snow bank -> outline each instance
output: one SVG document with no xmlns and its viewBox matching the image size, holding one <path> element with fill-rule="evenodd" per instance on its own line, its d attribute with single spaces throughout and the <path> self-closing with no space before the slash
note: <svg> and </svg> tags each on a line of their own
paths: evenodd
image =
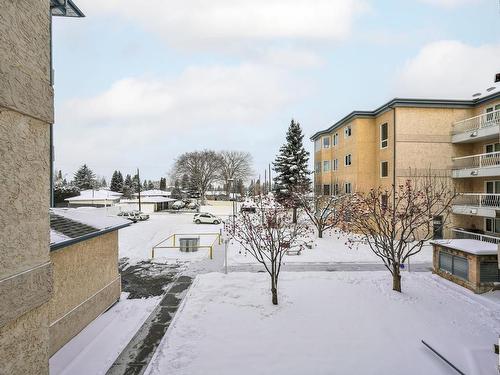
<svg viewBox="0 0 500 375">
<path fill-rule="evenodd" d="M 390 276 L 387 272 L 326 273 L 284 273 L 280 281 L 280 306 L 271 306 L 268 280 L 265 274 L 235 273 L 227 275 L 215 273 L 199 276 L 181 307 L 148 368 L 146 375 L 174 374 L 179 375 L 213 374 L 222 375 L 284 374 L 291 375 L 316 374 L 455 374 L 451 369 L 421 344 L 423 338 L 467 374 L 496 374 L 497 357 L 492 351 L 492 345 L 497 342 L 500 331 L 500 293 L 490 295 L 488 301 L 463 289 L 449 288 L 447 283 L 427 273 L 403 275 L 403 295 L 392 291 Z"/>
</svg>

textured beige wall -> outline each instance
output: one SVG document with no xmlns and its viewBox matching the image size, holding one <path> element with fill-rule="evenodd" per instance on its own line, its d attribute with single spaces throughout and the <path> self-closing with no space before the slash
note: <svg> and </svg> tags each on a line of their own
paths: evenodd
<svg viewBox="0 0 500 375">
<path fill-rule="evenodd" d="M 54 295 L 49 304 L 49 319 L 51 327 L 50 334 L 51 338 L 50 353 L 51 355 L 119 298 L 120 294 L 120 285 L 118 267 L 118 230 L 101 236 L 97 237 L 51 252 L 51 258 L 53 265 Z"/>
<path fill-rule="evenodd" d="M 49 220 L 48 216 L 50 167 L 49 128 L 53 118 L 53 92 L 50 82 L 50 31 L 49 0 L 1 0 L 0 5 L 0 198 L 2 205 L 0 212 L 0 242 L 2 246 L 0 253 L 0 295 L 2 299 L 0 313 L 0 374 L 48 374 L 48 307 L 44 302 L 50 298 L 51 284 L 49 257 Z"/>
<path fill-rule="evenodd" d="M 0 7 L 0 106 L 7 107 L 22 113 L 42 120 L 48 123 L 53 123 L 53 91 L 50 81 L 50 29 L 49 0 L 1 0 Z"/>
</svg>

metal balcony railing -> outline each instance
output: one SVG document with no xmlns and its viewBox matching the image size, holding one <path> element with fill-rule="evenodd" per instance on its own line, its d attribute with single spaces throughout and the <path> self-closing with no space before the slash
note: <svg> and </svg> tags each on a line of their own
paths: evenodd
<svg viewBox="0 0 500 375">
<path fill-rule="evenodd" d="M 453 129 L 452 133 L 453 135 L 470 131 L 478 130 L 484 128 L 500 125 L 500 110 L 490 112 L 486 113 L 473 117 L 459 121 L 455 122 L 453 125 Z"/>
<path fill-rule="evenodd" d="M 486 153 L 467 156 L 454 158 L 452 160 L 452 169 L 455 170 L 472 169 L 483 168 L 500 167 L 500 152 L 493 152 L 491 153 Z"/>
<path fill-rule="evenodd" d="M 500 242 L 500 237 L 471 232 L 465 230 L 459 229 L 452 229 L 453 237 L 456 239 L 472 239 L 495 244 L 499 244 Z"/>
<path fill-rule="evenodd" d="M 461 205 L 477 207 L 482 208 L 489 208 L 500 209 L 500 194 L 495 194 L 473 193 L 463 193 L 456 197 L 453 202 L 453 205 Z"/>
</svg>

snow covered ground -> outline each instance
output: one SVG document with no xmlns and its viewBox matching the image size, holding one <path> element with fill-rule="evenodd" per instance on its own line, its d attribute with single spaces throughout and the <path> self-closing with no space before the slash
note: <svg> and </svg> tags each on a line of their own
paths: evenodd
<svg viewBox="0 0 500 375">
<path fill-rule="evenodd" d="M 99 375 L 104 374 L 112 364 L 159 302 L 162 297 L 153 297 L 145 299 L 126 299 L 127 294 L 123 292 L 120 301 L 109 310 L 92 322 L 74 338 L 49 359 L 50 375 Z"/>
<path fill-rule="evenodd" d="M 323 238 L 317 238 L 312 249 L 306 249 L 299 255 L 285 255 L 284 263 L 311 263 L 334 262 L 380 263 L 381 261 L 370 249 L 368 245 L 359 244 L 358 248 L 349 249 L 346 245 L 347 238 L 345 236 L 339 237 L 336 235 L 325 234 Z M 242 249 L 238 243 L 234 242 L 230 246 L 228 250 L 228 264 L 233 265 L 254 263 L 258 263 L 253 256 Z M 410 262 L 432 262 L 432 246 L 424 246 L 421 252 L 411 258 Z"/>
<path fill-rule="evenodd" d="M 183 213 L 174 214 L 170 213 L 156 213 L 150 215 L 150 219 L 146 221 L 136 223 L 119 231 L 119 258 L 128 257 L 131 264 L 146 259 L 151 259 L 151 251 L 154 246 L 174 233 L 196 234 L 197 233 L 218 233 L 222 225 L 202 224 L 197 225 L 192 222 L 193 214 Z M 191 253 L 184 253 L 177 249 L 163 249 L 156 250 L 155 259 L 162 262 L 193 261 L 208 258 L 208 249 L 200 249 L 199 251 Z M 215 236 L 200 236 L 200 245 L 209 245 L 215 240 Z"/>
<path fill-rule="evenodd" d="M 392 292 L 390 275 L 386 272 L 324 272 L 320 273 L 283 273 L 280 283 L 280 306 L 271 306 L 267 275 L 256 273 L 206 274 L 198 277 L 165 336 L 146 373 L 150 375 L 163 374 L 241 374 L 302 374 L 456 374 L 445 363 L 422 345 L 421 340 L 425 340 L 467 374 L 496 374 L 497 356 L 491 351 L 500 333 L 500 295 L 497 291 L 485 297 L 476 295 L 428 273 L 413 273 L 403 275 L 403 294 Z"/>
</svg>

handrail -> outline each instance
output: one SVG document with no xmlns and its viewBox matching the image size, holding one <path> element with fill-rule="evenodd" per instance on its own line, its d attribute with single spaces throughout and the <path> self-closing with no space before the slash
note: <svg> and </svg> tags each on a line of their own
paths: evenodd
<svg viewBox="0 0 500 375">
<path fill-rule="evenodd" d="M 456 121 L 455 120 L 454 125 L 458 125 L 464 122 L 472 120 L 485 116 L 489 115 L 493 115 L 497 113 L 500 113 L 500 108 L 499 110 L 495 110 L 491 112 L 484 113 L 468 118 L 461 120 Z"/>
<path fill-rule="evenodd" d="M 494 111 L 480 114 L 469 118 L 454 122 L 453 127 L 452 134 L 454 135 L 465 132 L 478 130 L 484 128 L 488 128 L 496 125 L 500 125 L 500 110 L 496 110 Z"/>
<path fill-rule="evenodd" d="M 493 157 L 494 156 L 500 155 L 500 151 L 498 151 L 496 152 L 486 153 L 470 155 L 467 156 L 457 157 L 452 158 L 452 160 L 458 160 L 470 158 L 476 157 L 487 156 Z"/>
<path fill-rule="evenodd" d="M 499 244 L 500 242 L 500 237 L 497 237 L 478 233 L 470 232 L 468 231 L 455 228 L 452 228 L 452 232 L 456 235 L 458 235 L 454 238 L 461 239 L 473 239 L 481 241 L 486 242 L 497 244 Z"/>
<path fill-rule="evenodd" d="M 500 209 L 500 194 L 476 193 L 461 193 L 453 200 L 453 205 L 462 206 L 467 206 L 482 207 Z"/>
</svg>

